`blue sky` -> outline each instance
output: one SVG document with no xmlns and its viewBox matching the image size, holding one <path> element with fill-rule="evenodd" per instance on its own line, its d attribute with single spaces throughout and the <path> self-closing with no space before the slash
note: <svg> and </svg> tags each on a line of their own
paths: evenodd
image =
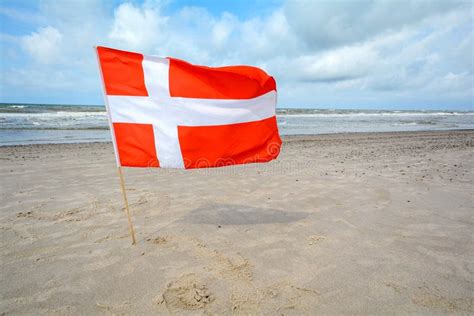
<svg viewBox="0 0 474 316">
<path fill-rule="evenodd" d="M 17 1 L 3 0 L 0 4 L 0 43 L 1 47 L 0 70 L 0 102 L 83 104 L 102 104 L 102 92 L 92 46 L 102 45 L 151 54 L 181 58 L 193 63 L 215 66 L 235 64 L 248 64 L 261 67 L 277 79 L 280 107 L 403 109 L 449 109 L 474 110 L 474 30 L 474 9 L 471 1 L 287 1 L 280 0 L 234 1 L 193 0 L 98 1 L 89 0 L 46 1 Z"/>
</svg>

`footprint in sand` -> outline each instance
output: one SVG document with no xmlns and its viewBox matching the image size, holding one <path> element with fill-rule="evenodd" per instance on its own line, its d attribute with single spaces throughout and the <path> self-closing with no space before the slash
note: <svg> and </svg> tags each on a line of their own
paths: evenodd
<svg viewBox="0 0 474 316">
<path fill-rule="evenodd" d="M 25 212 L 19 212 L 17 215 L 18 218 L 25 217 L 33 217 L 33 213 L 32 211 L 29 211 Z"/>
<path fill-rule="evenodd" d="M 162 244 L 166 244 L 169 240 L 170 238 L 168 236 L 164 236 L 164 237 L 159 236 L 155 238 L 149 238 L 145 240 L 154 244 L 160 245 Z"/>
<path fill-rule="evenodd" d="M 319 243 L 326 239 L 327 238 L 323 236 L 313 235 L 308 238 L 308 244 L 310 245 L 314 245 Z"/>
<path fill-rule="evenodd" d="M 121 234 L 123 235 L 119 235 L 113 236 L 107 235 L 103 237 L 96 240 L 95 243 L 101 243 L 107 241 L 122 239 L 129 238 L 129 235 L 127 234 Z"/>
<path fill-rule="evenodd" d="M 451 297 L 449 292 L 444 293 L 439 289 L 435 285 L 434 287 L 430 287 L 425 284 L 423 286 L 419 286 L 415 291 L 412 296 L 412 302 L 417 305 L 429 308 L 435 308 L 440 310 L 444 312 L 453 312 L 457 311 L 474 312 L 474 299 L 471 297 Z"/>
<path fill-rule="evenodd" d="M 168 309 L 169 312 L 174 313 L 184 310 L 196 310 L 204 308 L 214 300 L 213 294 L 209 292 L 207 287 L 202 280 L 201 280 L 194 274 L 185 274 L 175 281 L 168 284 L 163 293 L 156 298 L 156 304 L 163 305 Z"/>
</svg>

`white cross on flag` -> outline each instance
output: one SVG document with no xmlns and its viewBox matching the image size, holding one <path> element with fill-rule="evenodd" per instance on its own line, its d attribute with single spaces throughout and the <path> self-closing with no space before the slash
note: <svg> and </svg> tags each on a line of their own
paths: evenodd
<svg viewBox="0 0 474 316">
<path fill-rule="evenodd" d="M 114 147 L 118 166 L 139 167 L 188 168 L 204 168 L 256 162 L 267 162 L 277 157 L 280 151 L 281 143 L 276 121 L 275 110 L 277 96 L 275 80 L 259 68 L 247 66 L 211 67 L 193 65 L 178 59 L 150 56 L 103 47 L 97 47 L 97 54 L 101 72 Z"/>
</svg>

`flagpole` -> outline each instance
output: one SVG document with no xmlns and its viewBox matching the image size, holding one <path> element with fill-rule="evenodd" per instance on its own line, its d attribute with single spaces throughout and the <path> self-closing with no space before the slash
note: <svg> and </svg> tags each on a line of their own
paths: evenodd
<svg viewBox="0 0 474 316">
<path fill-rule="evenodd" d="M 118 149 L 115 137 L 114 128 L 110 114 L 110 110 L 107 97 L 106 96 L 105 82 L 104 82 L 102 70 L 98 54 L 97 47 L 93 47 L 96 57 L 97 64 L 99 71 L 102 84 L 103 88 L 103 94 L 104 102 L 106 107 L 109 124 L 110 129 L 111 133 L 112 141 L 114 147 L 114 151 L 120 179 L 122 192 L 125 204 L 125 210 L 127 215 L 129 227 L 130 232 L 132 240 L 132 245 L 136 244 L 135 234 L 132 221 L 130 215 L 128 201 L 126 194 L 125 185 L 121 168 L 121 165 L 119 156 Z"/>
<path fill-rule="evenodd" d="M 130 233 L 132 238 L 132 245 L 136 244 L 136 239 L 133 225 L 132 220 L 130 214 L 128 201 L 126 193 L 125 185 L 123 176 L 122 169 L 121 167 L 118 167 L 118 171 L 120 178 L 122 191 L 125 204 L 125 210 L 127 215 Z"/>
</svg>

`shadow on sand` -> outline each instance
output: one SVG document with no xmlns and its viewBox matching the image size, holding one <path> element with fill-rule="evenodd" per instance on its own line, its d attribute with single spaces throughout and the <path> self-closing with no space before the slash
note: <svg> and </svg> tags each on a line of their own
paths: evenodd
<svg viewBox="0 0 474 316">
<path fill-rule="evenodd" d="M 220 204 L 208 204 L 199 207 L 182 217 L 179 221 L 184 223 L 201 224 L 228 225 L 247 225 L 258 224 L 281 223 L 288 223 L 298 221 L 307 217 L 310 214 L 306 212 L 286 212 L 281 210 L 255 207 L 244 205 Z"/>
</svg>

